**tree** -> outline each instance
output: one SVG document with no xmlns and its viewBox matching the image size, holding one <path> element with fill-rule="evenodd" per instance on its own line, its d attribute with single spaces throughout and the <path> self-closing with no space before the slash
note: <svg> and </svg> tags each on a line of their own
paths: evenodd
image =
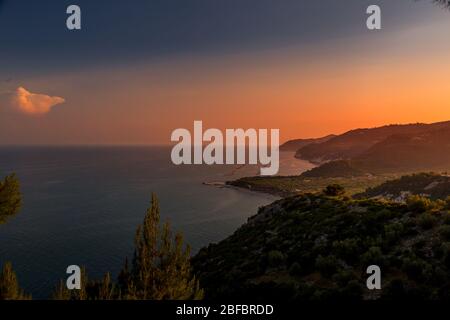
<svg viewBox="0 0 450 320">
<path fill-rule="evenodd" d="M 118 298 L 115 284 L 111 280 L 110 272 L 106 274 L 101 281 L 97 281 L 89 280 L 85 267 L 81 267 L 81 288 L 78 290 L 69 290 L 67 287 L 65 282 L 61 280 L 54 290 L 52 298 L 55 300 L 112 300 Z"/>
<path fill-rule="evenodd" d="M 180 233 L 173 236 L 168 222 L 160 226 L 160 215 L 158 202 L 156 196 L 152 195 L 151 205 L 147 212 L 142 225 L 138 227 L 135 240 L 135 251 L 131 269 L 126 258 L 124 266 L 118 277 L 117 284 L 113 283 L 108 272 L 101 281 L 90 281 L 87 276 L 85 268 L 82 268 L 81 290 L 68 290 L 65 284 L 62 280 L 54 291 L 53 298 L 57 300 L 168 300 L 180 300 L 203 299 L 203 293 L 196 278 L 192 276 L 190 262 L 190 251 L 189 246 L 183 247 L 183 239 Z"/>
<path fill-rule="evenodd" d="M 55 289 L 53 295 L 53 300 L 88 300 L 88 288 L 90 285 L 85 267 L 81 267 L 81 278 L 80 280 L 81 288 L 77 290 L 69 290 L 66 284 L 62 279 Z"/>
<path fill-rule="evenodd" d="M 0 181 L 0 225 L 6 222 L 8 218 L 14 215 L 20 210 L 21 204 L 21 199 L 20 186 L 15 174 L 7 176 L 3 181 Z M 6 262 L 0 275 L 0 300 L 18 300 L 31 299 L 31 296 L 25 295 L 23 291 L 19 286 L 16 275 L 12 268 L 12 264 L 10 262 Z"/>
<path fill-rule="evenodd" d="M 199 287 L 199 283 L 193 275 L 192 277 L 190 262 L 190 249 L 188 245 L 184 248 L 182 235 L 178 232 L 174 237 L 168 222 L 160 226 L 160 211 L 158 201 L 155 195 L 152 195 L 150 208 L 148 209 L 142 225 L 138 227 L 135 239 L 135 251 L 131 269 L 129 269 L 128 260 L 125 261 L 125 265 L 119 277 L 119 283 L 122 299 L 128 299 L 151 300 L 172 300 L 203 299 L 203 291 Z"/>
<path fill-rule="evenodd" d="M 7 262 L 3 267 L 2 271 L 0 275 L 0 300 L 26 300 L 31 299 L 31 296 L 26 295 L 23 291 L 19 286 L 16 274 L 13 270 L 11 263 Z"/>
<path fill-rule="evenodd" d="M 4 178 L 4 180 L 0 182 L 0 224 L 5 223 L 7 219 L 17 213 L 20 209 L 22 201 L 21 198 L 20 185 L 15 173 Z"/>
<path fill-rule="evenodd" d="M 419 195 L 411 195 L 406 201 L 407 206 L 410 210 L 416 213 L 420 213 L 424 212 L 433 208 L 434 204 L 430 199 Z"/>
<path fill-rule="evenodd" d="M 345 188 L 338 184 L 333 184 L 328 186 L 323 190 L 323 193 L 328 196 L 341 196 L 345 194 Z"/>
</svg>

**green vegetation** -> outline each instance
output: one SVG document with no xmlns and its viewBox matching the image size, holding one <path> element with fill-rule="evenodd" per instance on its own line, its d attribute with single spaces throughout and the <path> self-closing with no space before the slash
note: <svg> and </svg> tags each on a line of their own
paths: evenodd
<svg viewBox="0 0 450 320">
<path fill-rule="evenodd" d="M 0 300 L 27 300 L 31 299 L 31 296 L 26 295 L 23 291 L 19 286 L 16 274 L 13 270 L 11 263 L 7 262 L 3 267 L 0 276 Z"/>
<path fill-rule="evenodd" d="M 3 181 L 0 181 L 0 225 L 7 222 L 9 218 L 18 213 L 21 207 L 22 199 L 20 191 L 20 186 L 15 174 L 7 176 Z M 3 267 L 0 276 L 0 300 L 22 300 L 29 299 L 32 297 L 25 294 L 19 286 L 16 274 L 15 273 L 10 262 L 6 262 Z"/>
<path fill-rule="evenodd" d="M 0 224 L 5 223 L 7 219 L 19 212 L 21 205 L 21 199 L 20 186 L 15 173 L 4 178 L 4 180 L 0 182 Z"/>
<path fill-rule="evenodd" d="M 398 179 L 390 180 L 378 186 L 372 187 L 360 194 L 356 195 L 358 197 L 382 197 L 390 199 L 395 199 L 399 198 L 401 200 L 409 195 L 425 195 L 430 198 L 435 200 L 438 199 L 445 199 L 450 196 L 450 177 L 445 175 L 441 175 L 434 173 L 418 173 L 415 174 L 403 176 Z"/>
<path fill-rule="evenodd" d="M 334 184 L 326 187 L 323 191 L 324 194 L 328 196 L 341 196 L 345 194 L 345 188 L 338 184 Z"/>
<path fill-rule="evenodd" d="M 369 174 L 357 168 L 353 165 L 351 161 L 347 160 L 339 160 L 337 161 L 332 161 L 324 164 L 320 166 L 304 172 L 301 176 L 307 178 L 314 178 L 312 177 L 321 178 L 348 178 L 364 176 L 370 175 Z"/>
<path fill-rule="evenodd" d="M 227 182 L 228 185 L 248 189 L 254 191 L 262 192 L 282 196 L 291 196 L 297 194 L 310 192 L 311 193 L 320 192 L 329 185 L 340 185 L 346 189 L 348 195 L 364 192 L 367 188 L 376 186 L 396 176 L 392 175 L 384 175 L 382 176 L 364 176 L 347 178 L 343 177 L 326 177 L 312 178 L 301 176 L 291 176 L 261 177 L 246 177 L 233 181 Z"/>
<path fill-rule="evenodd" d="M 193 259 L 194 270 L 199 276 L 200 282 L 208 299 L 218 299 L 232 297 L 237 299 L 252 296 L 255 300 L 278 301 L 290 301 L 386 299 L 397 299 L 408 298 L 426 300 L 450 300 L 450 242 L 449 213 L 446 202 L 417 197 L 407 204 L 373 199 L 354 199 L 343 196 L 308 193 L 283 199 L 263 208 L 231 236 L 217 244 L 212 244 L 200 251 Z M 382 290 L 375 292 L 367 290 L 364 282 L 367 278 L 366 268 L 374 263 L 382 268 Z M 335 186 L 329 189 L 337 190 Z"/>
<path fill-rule="evenodd" d="M 116 283 L 112 283 L 110 274 L 106 274 L 101 281 L 93 281 L 89 280 L 85 269 L 82 270 L 82 290 L 68 290 L 63 281 L 58 285 L 52 297 L 58 300 L 176 300 L 197 300 L 203 298 L 203 290 L 199 289 L 199 284 L 191 272 L 189 247 L 184 247 L 182 235 L 178 233 L 174 237 L 168 222 L 161 226 L 158 199 L 153 194 L 150 207 L 147 211 L 143 224 L 139 226 L 136 233 L 134 258 L 130 269 L 127 258 Z"/>
</svg>

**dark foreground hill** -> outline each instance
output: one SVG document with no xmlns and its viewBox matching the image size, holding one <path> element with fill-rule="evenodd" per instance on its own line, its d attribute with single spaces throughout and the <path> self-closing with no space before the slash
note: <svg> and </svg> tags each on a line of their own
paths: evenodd
<svg viewBox="0 0 450 320">
<path fill-rule="evenodd" d="M 200 251 L 193 259 L 194 268 L 208 299 L 250 299 L 272 301 L 363 299 L 417 299 L 421 300 L 450 299 L 450 220 L 449 205 L 444 202 L 432 202 L 419 198 L 413 199 L 407 204 L 365 199 L 355 200 L 344 197 L 330 197 L 319 194 L 304 194 L 283 199 L 263 208 L 231 236 L 217 244 L 212 244 Z M 380 266 L 382 273 L 382 290 L 369 291 L 366 287 L 366 267 L 374 264 Z"/>
</svg>

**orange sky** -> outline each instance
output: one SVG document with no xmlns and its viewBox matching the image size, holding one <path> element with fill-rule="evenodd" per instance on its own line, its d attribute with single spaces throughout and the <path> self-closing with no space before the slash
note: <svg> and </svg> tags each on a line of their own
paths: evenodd
<svg viewBox="0 0 450 320">
<path fill-rule="evenodd" d="M 0 143 L 43 144 L 169 144 L 172 130 L 183 127 L 192 128 L 193 120 L 202 120 L 207 128 L 279 128 L 282 141 L 295 138 L 317 137 L 333 133 L 341 133 L 354 128 L 378 126 L 395 123 L 432 122 L 450 120 L 450 42 L 446 41 L 450 24 L 449 20 L 427 23 L 414 28 L 388 33 L 368 34 L 367 38 L 338 40 L 300 52 L 294 48 L 243 56 L 224 56 L 209 58 L 187 58 L 148 64 L 142 63 L 109 69 L 81 70 L 75 73 L 54 74 L 29 78 L 21 85 L 29 90 L 63 97 L 66 101 L 44 116 L 35 118 L 12 114 L 3 115 L 3 122 L 0 128 Z"/>
</svg>

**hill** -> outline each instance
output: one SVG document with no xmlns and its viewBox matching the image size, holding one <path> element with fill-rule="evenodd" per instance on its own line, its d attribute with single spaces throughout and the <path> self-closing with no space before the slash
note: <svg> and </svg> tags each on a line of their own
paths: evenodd
<svg viewBox="0 0 450 320">
<path fill-rule="evenodd" d="M 425 171 L 447 171 L 450 167 L 450 127 L 441 126 L 438 130 L 435 126 L 432 130 L 406 134 L 397 134 L 391 135 L 380 141 L 372 145 L 363 151 L 359 148 L 360 154 L 355 155 L 348 159 L 344 160 L 337 160 L 326 162 L 320 166 L 304 173 L 305 176 L 324 177 L 340 177 L 356 176 L 366 174 L 372 174 L 409 173 Z M 323 146 L 327 142 L 319 144 Z"/>
<path fill-rule="evenodd" d="M 355 197 L 360 198 L 384 197 L 389 199 L 404 200 L 409 195 L 419 195 L 426 196 L 432 199 L 445 199 L 450 196 L 450 177 L 436 174 L 434 173 L 421 173 L 417 174 L 405 176 L 398 179 L 387 181 L 379 186 L 368 188 L 365 192 L 355 195 Z"/>
<path fill-rule="evenodd" d="M 355 200 L 344 197 L 329 197 L 319 194 L 303 194 L 277 201 L 270 205 L 262 208 L 231 236 L 217 244 L 212 244 L 201 250 L 192 260 L 193 266 L 208 299 L 215 300 L 231 298 L 239 300 L 251 298 L 256 301 L 322 301 L 379 299 L 450 300 L 450 214 L 446 203 L 426 202 L 419 198 L 409 205 L 370 199 Z M 366 288 L 367 267 L 374 264 L 380 266 L 382 273 L 382 290 L 370 291 Z"/>
<path fill-rule="evenodd" d="M 346 178 L 357 177 L 367 175 L 366 172 L 353 165 L 352 161 L 348 160 L 338 160 L 325 163 L 320 166 L 316 167 L 301 174 L 301 177 L 310 177 L 335 178 L 339 177 Z"/>
<path fill-rule="evenodd" d="M 252 191 L 261 192 L 283 197 L 292 196 L 301 193 L 312 193 L 319 192 L 329 185 L 338 184 L 344 187 L 348 195 L 351 195 L 363 192 L 368 188 L 376 186 L 397 176 L 389 175 L 384 176 L 380 175 L 376 176 L 367 175 L 347 177 L 306 177 L 302 175 L 300 176 L 276 176 L 272 177 L 268 176 L 245 177 L 232 181 L 227 182 L 227 185 L 235 187 L 247 189 Z"/>
<path fill-rule="evenodd" d="M 450 122 L 438 122 L 440 123 L 427 124 L 392 125 L 368 129 L 358 129 L 350 131 L 321 143 L 307 145 L 299 149 L 296 154 L 296 157 L 316 163 L 322 163 L 328 161 L 346 159 L 352 159 L 362 155 L 376 145 L 381 143 L 389 137 L 394 136 L 402 136 L 411 138 L 435 130 L 450 129 Z"/>
<path fill-rule="evenodd" d="M 363 170 L 370 171 L 374 173 L 381 172 L 399 172 L 437 170 L 447 170 L 450 166 L 450 127 L 437 130 L 432 130 L 412 135 L 393 135 L 374 145 L 362 154 L 354 158 L 357 167 Z"/>
<path fill-rule="evenodd" d="M 320 143 L 325 142 L 337 136 L 333 135 L 329 135 L 321 138 L 304 139 L 300 139 L 290 140 L 286 142 L 280 146 L 280 151 L 296 151 L 305 146 L 308 145 L 315 143 Z"/>
</svg>

